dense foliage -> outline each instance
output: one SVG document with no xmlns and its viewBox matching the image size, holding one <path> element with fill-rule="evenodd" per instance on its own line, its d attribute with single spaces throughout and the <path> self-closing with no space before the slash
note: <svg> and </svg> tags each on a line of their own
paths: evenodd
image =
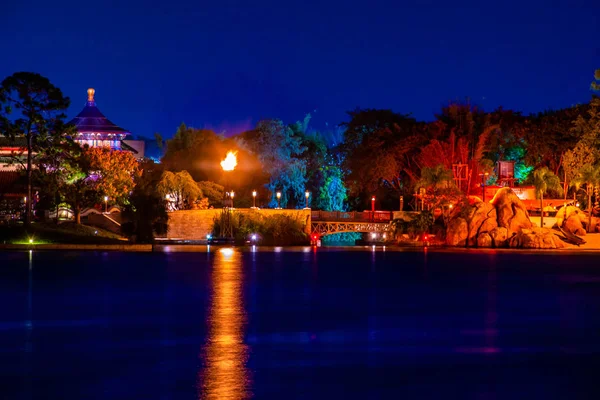
<svg viewBox="0 0 600 400">
<path fill-rule="evenodd" d="M 309 240 L 308 236 L 304 231 L 304 221 L 300 218 L 292 216 L 288 214 L 278 214 L 267 216 L 257 213 L 245 213 L 231 212 L 230 216 L 234 239 L 239 242 L 250 241 L 252 234 L 257 236 L 256 242 L 265 245 L 300 245 L 307 244 Z M 227 221 L 223 214 L 214 218 L 213 235 L 218 236 L 223 232 L 223 226 Z"/>
</svg>

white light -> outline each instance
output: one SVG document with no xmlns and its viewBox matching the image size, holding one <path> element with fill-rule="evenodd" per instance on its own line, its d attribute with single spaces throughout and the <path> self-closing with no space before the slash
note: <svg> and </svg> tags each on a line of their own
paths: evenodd
<svg viewBox="0 0 600 400">
<path fill-rule="evenodd" d="M 375 233 L 371 233 L 371 238 L 373 238 L 373 239 L 377 237 L 377 234 Z"/>
<path fill-rule="evenodd" d="M 221 248 L 220 251 L 222 255 L 226 257 L 230 257 L 232 256 L 234 252 L 232 248 Z"/>
<path fill-rule="evenodd" d="M 252 240 L 256 240 L 257 238 L 256 234 L 253 234 L 251 237 Z"/>
<path fill-rule="evenodd" d="M 207 234 L 206 237 L 209 241 L 212 237 L 212 235 L 211 234 Z"/>
</svg>

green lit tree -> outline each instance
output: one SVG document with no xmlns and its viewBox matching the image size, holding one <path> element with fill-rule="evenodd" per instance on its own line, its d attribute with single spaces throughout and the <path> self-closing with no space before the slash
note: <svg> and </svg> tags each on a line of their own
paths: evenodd
<svg viewBox="0 0 600 400">
<path fill-rule="evenodd" d="M 589 215 L 588 226 L 587 228 L 589 233 L 591 228 L 592 210 L 593 210 L 592 197 L 595 188 L 597 188 L 600 183 L 600 165 L 595 165 L 587 164 L 582 166 L 578 172 L 576 177 L 572 180 L 572 184 L 578 191 L 583 185 L 588 198 L 587 201 L 587 207 Z"/>
<path fill-rule="evenodd" d="M 561 194 L 563 189 L 561 185 L 560 180 L 555 174 L 546 167 L 543 167 L 533 171 L 532 182 L 535 188 L 536 195 L 540 200 L 541 217 L 540 222 L 541 227 L 543 227 L 543 218 L 544 214 L 543 199 L 544 194 L 549 190 L 555 191 Z"/>
<path fill-rule="evenodd" d="M 345 186 L 340 168 L 333 166 L 329 166 L 321 169 L 324 179 L 322 186 L 320 186 L 316 199 L 314 200 L 315 208 L 327 211 L 342 211 L 346 209 L 347 190 Z"/>
<path fill-rule="evenodd" d="M 157 192 L 164 198 L 168 198 L 175 209 L 180 210 L 190 208 L 195 201 L 202 196 L 202 191 L 188 172 L 184 170 L 184 171 L 174 173 L 170 171 L 164 171 L 156 187 Z"/>
<path fill-rule="evenodd" d="M 300 157 L 307 148 L 303 144 L 302 138 L 280 120 L 263 120 L 258 122 L 256 129 L 244 133 L 241 138 L 244 142 L 247 149 L 257 156 L 262 165 L 262 169 L 270 177 L 266 187 L 271 193 L 270 207 L 275 207 L 278 203 L 276 196 L 277 191 L 281 193 L 280 205 L 284 208 L 291 199 L 295 200 L 297 206 L 303 207 L 306 181 L 306 172 L 307 160 Z"/>
</svg>

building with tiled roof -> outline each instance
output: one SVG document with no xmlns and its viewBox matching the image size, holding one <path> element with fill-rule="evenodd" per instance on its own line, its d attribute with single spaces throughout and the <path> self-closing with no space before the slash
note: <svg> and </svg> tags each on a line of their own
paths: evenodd
<svg viewBox="0 0 600 400">
<path fill-rule="evenodd" d="M 95 90 L 91 88 L 87 90 L 88 99 L 84 108 L 78 115 L 69 122 L 76 127 L 77 133 L 73 139 L 82 145 L 87 145 L 90 147 L 109 147 L 114 150 L 122 150 L 122 140 L 131 133 L 125 129 L 118 126 L 101 113 L 97 106 L 94 98 Z M 126 150 L 132 151 L 128 147 Z"/>
</svg>

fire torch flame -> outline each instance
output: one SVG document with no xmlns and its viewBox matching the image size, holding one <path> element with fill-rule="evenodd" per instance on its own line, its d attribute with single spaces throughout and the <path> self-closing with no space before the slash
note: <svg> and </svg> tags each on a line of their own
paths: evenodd
<svg viewBox="0 0 600 400">
<path fill-rule="evenodd" d="M 226 157 L 220 164 L 224 171 L 233 171 L 237 164 L 237 151 L 228 151 Z"/>
</svg>

